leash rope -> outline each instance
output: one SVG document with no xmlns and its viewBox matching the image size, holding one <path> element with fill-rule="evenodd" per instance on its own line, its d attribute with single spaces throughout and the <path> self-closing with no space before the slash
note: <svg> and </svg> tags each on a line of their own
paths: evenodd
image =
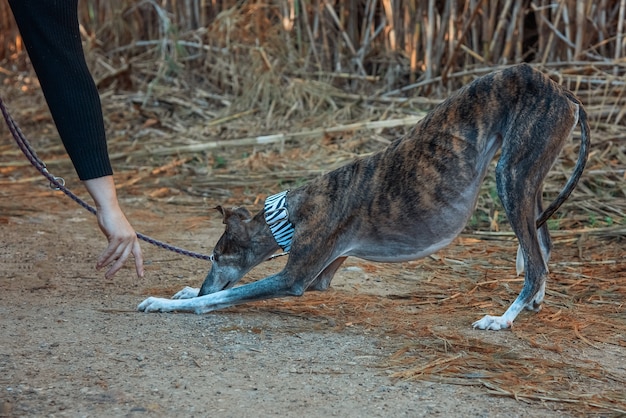
<svg viewBox="0 0 626 418">
<path fill-rule="evenodd" d="M 17 144 L 20 149 L 31 163 L 50 183 L 50 185 L 53 189 L 62 191 L 66 195 L 81 206 L 93 214 L 97 215 L 97 210 L 65 187 L 65 182 L 63 178 L 52 175 L 48 170 L 45 163 L 40 159 L 16 123 L 10 115 L 2 99 L 0 97 L 0 106 L 3 116 L 12 135 Z M 171 251 L 182 255 L 208 261 L 211 261 L 211 256 L 183 249 L 163 242 L 137 232 L 136 234 L 139 239 L 143 241 L 163 249 Z"/>
</svg>

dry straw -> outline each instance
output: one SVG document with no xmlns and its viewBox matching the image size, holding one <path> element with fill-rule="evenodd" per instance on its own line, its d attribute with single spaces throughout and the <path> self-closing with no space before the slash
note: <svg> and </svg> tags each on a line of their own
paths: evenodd
<svg viewBox="0 0 626 418">
<path fill-rule="evenodd" d="M 201 1 L 106 1 L 90 0 L 80 2 L 81 22 L 88 52 L 102 59 L 92 63 L 100 81 L 132 65 L 132 78 L 152 95 L 159 84 L 179 83 L 180 87 L 202 86 L 232 97 L 245 108 L 260 107 L 265 110 L 272 106 L 301 106 L 303 111 L 336 107 L 327 97 L 335 88 L 361 93 L 387 93 L 401 89 L 413 95 L 437 93 L 441 95 L 494 66 L 526 61 L 563 75 L 579 88 L 596 90 L 608 82 L 606 94 L 623 91 L 626 42 L 624 19 L 626 6 L 623 1 L 528 0 L 416 1 L 366 0 L 360 3 L 323 0 L 224 1 L 217 3 Z M 0 58 L 12 58 L 21 47 L 5 0 L 0 0 Z"/>
<path fill-rule="evenodd" d="M 265 311 L 295 316 L 319 327 L 344 332 L 348 329 L 377 336 L 388 336 L 385 345 L 395 345 L 394 354 L 381 360 L 379 366 L 391 372 L 394 379 L 432 381 L 441 383 L 484 387 L 490 395 L 509 397 L 525 402 L 538 401 L 552 404 L 554 409 L 582 415 L 626 414 L 626 398 L 623 388 L 626 383 L 626 375 L 622 366 L 626 344 L 626 318 L 624 310 L 626 262 L 611 258 L 620 253 L 616 249 L 595 252 L 595 257 L 604 257 L 605 263 L 571 263 L 575 250 L 561 247 L 558 239 L 544 307 L 540 313 L 521 314 L 510 331 L 492 333 L 471 330 L 470 323 L 481 313 L 506 309 L 506 303 L 515 297 L 523 279 L 505 279 L 501 277 L 514 277 L 512 256 L 515 252 L 515 243 L 511 241 L 490 241 L 485 257 L 495 261 L 487 263 L 462 248 L 472 240 L 462 237 L 457 244 L 436 257 L 399 266 L 375 265 L 360 262 L 356 264 L 366 277 L 387 281 L 386 288 L 408 281 L 414 281 L 415 291 L 399 295 L 370 293 L 366 287 L 347 291 L 312 292 L 299 299 L 276 300 L 258 303 L 253 307 L 233 308 L 236 312 Z M 591 238 L 592 245 L 605 245 L 597 238 Z M 485 276 L 499 279 L 485 281 Z"/>
</svg>

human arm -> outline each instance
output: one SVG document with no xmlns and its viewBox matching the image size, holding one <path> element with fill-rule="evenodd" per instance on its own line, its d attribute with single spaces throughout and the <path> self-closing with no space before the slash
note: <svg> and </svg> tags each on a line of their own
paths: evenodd
<svg viewBox="0 0 626 418">
<path fill-rule="evenodd" d="M 50 1 L 32 0 L 8 0 L 14 16 L 59 134 L 78 175 L 96 203 L 98 224 L 108 240 L 108 246 L 97 261 L 97 269 L 110 265 L 104 276 L 110 278 L 120 269 L 131 253 L 134 257 L 137 274 L 141 277 L 143 273 L 143 260 L 135 232 L 123 213 L 118 203 L 106 141 L 105 130 L 99 94 L 85 60 L 79 29 L 77 11 L 77 0 Z"/>
<path fill-rule="evenodd" d="M 79 177 L 82 181 L 113 174 L 108 154 L 102 109 L 98 91 L 85 60 L 79 28 L 77 9 L 77 0 L 50 1 L 32 0 L 8 0 L 24 43 L 59 134 Z"/>
<path fill-rule="evenodd" d="M 105 274 L 105 278 L 111 278 L 123 265 L 131 254 L 134 256 L 136 272 L 139 277 L 143 277 L 143 258 L 137 235 L 120 208 L 117 197 L 114 181 L 111 175 L 83 181 L 85 186 L 95 203 L 97 210 L 97 217 L 100 228 L 107 238 L 109 245 L 98 259 L 96 268 L 100 269 L 110 264 Z"/>
</svg>

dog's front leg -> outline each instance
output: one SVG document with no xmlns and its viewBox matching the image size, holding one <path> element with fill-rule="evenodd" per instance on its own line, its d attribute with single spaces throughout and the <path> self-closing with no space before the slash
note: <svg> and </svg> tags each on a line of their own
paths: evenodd
<svg viewBox="0 0 626 418">
<path fill-rule="evenodd" d="M 188 286 L 187 286 L 175 294 L 173 295 L 172 299 L 187 299 L 194 298 L 198 296 L 200 290 L 199 288 L 195 288 Z"/>
<path fill-rule="evenodd" d="M 282 272 L 255 282 L 202 296 L 183 299 L 171 299 L 151 297 L 142 302 L 137 309 L 144 312 L 189 312 L 201 314 L 243 303 L 285 296 L 301 296 L 304 292 L 305 288 L 300 281 L 288 280 Z"/>
<path fill-rule="evenodd" d="M 339 257 L 323 270 L 308 287 L 307 290 L 311 290 L 324 291 L 329 287 L 334 275 L 339 268 L 342 264 L 348 257 Z"/>
</svg>

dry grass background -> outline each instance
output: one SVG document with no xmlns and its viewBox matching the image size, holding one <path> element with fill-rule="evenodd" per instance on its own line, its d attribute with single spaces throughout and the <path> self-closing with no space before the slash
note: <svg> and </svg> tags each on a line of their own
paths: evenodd
<svg viewBox="0 0 626 418">
<path fill-rule="evenodd" d="M 266 187 L 297 183 L 333 168 L 356 156 L 379 150 L 446 95 L 477 76 L 507 64 L 526 60 L 576 92 L 585 104 L 594 131 L 593 148 L 586 175 L 569 207 L 577 207 L 577 214 L 562 210 L 561 227 L 613 226 L 622 222 L 626 209 L 624 205 L 626 97 L 626 43 L 623 1 L 455 1 L 433 2 L 374 0 L 328 1 L 280 0 L 266 1 L 89 1 L 78 2 L 87 58 L 102 95 L 107 121 L 110 149 L 118 170 L 158 167 L 195 179 L 186 189 L 200 195 L 223 194 L 220 185 Z M 17 121 L 49 119 L 40 96 L 34 103 L 29 94 L 38 90 L 5 0 L 0 0 L 0 58 L 4 100 L 21 111 Z M 575 144 L 567 147 L 546 188 L 548 196 L 557 191 L 569 173 L 577 148 Z M 474 226 L 487 224 L 496 229 L 501 215 L 491 184 Z M 42 151 L 65 160 L 57 140 Z M 248 168 L 250 176 L 240 175 Z"/>
<path fill-rule="evenodd" d="M 579 264 L 563 264 L 552 276 L 549 296 L 558 300 L 540 316 L 538 328 L 516 327 L 512 333 L 530 347 L 532 356 L 509 353 L 507 347 L 462 334 L 441 333 L 430 327 L 406 323 L 406 310 L 422 309 L 421 318 L 471 306 L 499 306 L 492 298 L 512 299 L 515 295 L 503 280 L 485 283 L 476 278 L 475 287 L 459 292 L 454 263 L 446 265 L 438 280 L 421 288 L 423 294 L 400 298 L 334 293 L 283 304 L 282 312 L 324 315 L 324 309 L 342 312 L 344 323 L 379 328 L 412 340 L 388 361 L 398 378 L 419 378 L 485 386 L 493 394 L 531 401 L 559 401 L 582 413 L 626 414 L 625 378 L 599 363 L 560 356 L 564 348 L 580 343 L 617 349 L 626 345 L 625 283 L 626 143 L 626 1 L 473 0 L 467 1 L 318 0 L 216 1 L 195 0 L 85 1 L 79 5 L 86 56 L 102 95 L 111 152 L 118 173 L 120 193 L 178 202 L 183 207 L 188 195 L 255 205 L 268 193 L 299 184 L 359 156 L 381 149 L 445 96 L 477 76 L 509 64 L 527 61 L 576 92 L 586 106 L 592 128 L 592 150 L 587 168 L 574 194 L 549 223 L 557 240 Z M 19 40 L 6 0 L 0 0 L 0 76 L 2 96 L 16 119 L 53 171 L 73 176 Z M 491 173 L 463 239 L 509 243 L 506 252 L 510 252 L 512 235 L 501 210 Z M 0 182 L 36 181 L 1 127 Z M 577 133 L 550 174 L 546 187 L 547 200 L 556 194 L 569 175 L 577 154 Z M 375 306 L 384 313 L 363 318 L 363 307 Z M 498 269 L 498 251 L 489 256 L 490 269 Z M 465 299 L 449 306 L 448 299 Z M 437 313 L 425 309 L 437 305 Z"/>
</svg>

